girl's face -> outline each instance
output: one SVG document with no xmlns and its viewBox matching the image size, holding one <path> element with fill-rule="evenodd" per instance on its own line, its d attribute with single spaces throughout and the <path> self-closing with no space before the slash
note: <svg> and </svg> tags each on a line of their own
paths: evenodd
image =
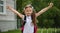
<svg viewBox="0 0 60 33">
<path fill-rule="evenodd" d="M 27 9 L 26 7 L 24 11 L 25 15 L 30 16 L 32 14 L 33 10 L 31 7 L 27 7 Z"/>
</svg>

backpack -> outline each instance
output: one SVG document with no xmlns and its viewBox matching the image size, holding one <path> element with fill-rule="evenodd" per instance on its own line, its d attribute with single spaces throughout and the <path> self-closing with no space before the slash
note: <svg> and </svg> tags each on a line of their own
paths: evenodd
<svg viewBox="0 0 60 33">
<path fill-rule="evenodd" d="M 23 30 L 24 30 L 24 26 L 26 22 L 26 16 L 24 16 L 24 21 L 22 21 L 22 27 L 21 28 L 22 33 L 23 33 Z M 34 25 L 34 33 L 36 33 L 37 30 L 37 26 Z M 32 17 L 32 16 L 31 16 Z M 31 18 L 32 19 L 32 18 Z"/>
</svg>

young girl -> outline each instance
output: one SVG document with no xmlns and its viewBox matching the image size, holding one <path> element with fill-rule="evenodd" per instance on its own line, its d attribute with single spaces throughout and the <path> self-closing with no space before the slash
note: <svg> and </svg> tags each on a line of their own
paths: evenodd
<svg viewBox="0 0 60 33">
<path fill-rule="evenodd" d="M 24 15 L 20 13 L 11 7 L 9 6 L 7 6 L 7 8 L 16 14 L 21 18 L 23 19 L 23 24 L 24 24 L 22 28 L 22 33 L 36 33 L 37 29 L 36 24 L 36 18 L 40 15 L 45 12 L 53 6 L 53 3 L 50 3 L 49 6 L 43 9 L 37 13 L 35 13 L 33 6 L 30 4 L 25 6 L 23 13 L 24 11 Z"/>
</svg>

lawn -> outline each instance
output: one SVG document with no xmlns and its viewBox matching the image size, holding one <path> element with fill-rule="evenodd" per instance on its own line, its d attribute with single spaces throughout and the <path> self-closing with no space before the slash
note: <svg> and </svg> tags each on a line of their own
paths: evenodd
<svg viewBox="0 0 60 33">
<path fill-rule="evenodd" d="M 37 33 L 60 33 L 60 29 L 56 29 L 52 28 L 47 29 L 43 28 L 45 29 L 38 29 Z M 19 30 L 10 30 L 12 31 L 4 32 L 0 32 L 1 33 L 21 33 L 21 31 Z"/>
<path fill-rule="evenodd" d="M 12 31 L 4 32 L 0 32 L 1 33 L 21 33 L 21 31 L 19 30 L 10 30 Z"/>
</svg>

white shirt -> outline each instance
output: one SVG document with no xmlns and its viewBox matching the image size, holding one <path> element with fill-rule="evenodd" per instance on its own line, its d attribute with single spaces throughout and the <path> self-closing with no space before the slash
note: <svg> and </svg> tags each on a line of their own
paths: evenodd
<svg viewBox="0 0 60 33">
<path fill-rule="evenodd" d="M 32 23 L 31 16 L 26 16 L 26 24 L 25 22 L 23 33 L 34 33 L 34 25 L 32 25 Z"/>
</svg>

